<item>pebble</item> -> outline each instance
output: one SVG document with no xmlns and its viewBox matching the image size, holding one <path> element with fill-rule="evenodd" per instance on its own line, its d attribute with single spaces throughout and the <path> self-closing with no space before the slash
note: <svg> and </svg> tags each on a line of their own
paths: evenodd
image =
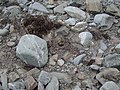
<svg viewBox="0 0 120 90">
<path fill-rule="evenodd" d="M 64 11 L 68 13 L 66 14 L 68 14 L 72 17 L 74 17 L 79 19 L 83 18 L 81 19 L 85 19 L 86 17 L 86 13 L 82 10 L 76 7 L 70 6 L 67 7 L 66 8 L 65 6 Z"/>
<path fill-rule="evenodd" d="M 104 51 L 107 50 L 107 46 L 102 40 L 100 43 L 100 49 Z"/>
<path fill-rule="evenodd" d="M 90 65 L 90 68 L 97 71 L 100 70 L 100 66 L 96 65 Z"/>
<path fill-rule="evenodd" d="M 70 18 L 66 20 L 65 19 L 65 23 L 69 25 L 75 25 L 76 21 L 74 18 Z"/>
<path fill-rule="evenodd" d="M 84 60 L 82 59 L 86 57 L 86 54 L 82 54 L 80 55 L 75 58 L 74 57 L 73 63 L 76 65 L 78 65 Z"/>
<path fill-rule="evenodd" d="M 17 43 L 11 41 L 6 44 L 10 47 L 12 47 L 16 45 L 16 44 Z"/>
<path fill-rule="evenodd" d="M 5 28 L 1 29 L 0 30 L 0 36 L 4 36 L 8 34 L 9 33 L 9 29 L 8 31 L 10 25 L 8 23 Z"/>
<path fill-rule="evenodd" d="M 85 75 L 84 72 L 81 72 L 77 74 L 78 79 L 80 80 L 84 80 L 85 79 Z"/>
<path fill-rule="evenodd" d="M 52 56 L 49 60 L 49 64 L 54 66 L 55 65 L 57 60 L 58 60 L 58 54 L 56 54 Z"/>
<path fill-rule="evenodd" d="M 93 37 L 93 35 L 89 32 L 82 32 L 79 34 L 80 42 L 81 44 L 86 46 L 87 44 L 87 46 L 90 45 L 91 41 Z"/>
<path fill-rule="evenodd" d="M 77 85 L 74 87 L 75 88 L 71 90 L 81 90 L 79 86 Z"/>
<path fill-rule="evenodd" d="M 57 63 L 59 66 L 63 66 L 64 64 L 64 60 L 60 59 L 57 61 Z"/>
<path fill-rule="evenodd" d="M 104 83 L 102 87 L 101 86 L 99 90 L 120 90 L 120 89 L 117 84 L 112 81 L 107 81 L 109 82 Z"/>
</svg>

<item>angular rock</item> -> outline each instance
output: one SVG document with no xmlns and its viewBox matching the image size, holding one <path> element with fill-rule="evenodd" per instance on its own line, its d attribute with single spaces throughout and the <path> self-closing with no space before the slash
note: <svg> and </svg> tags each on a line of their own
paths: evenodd
<svg viewBox="0 0 120 90">
<path fill-rule="evenodd" d="M 17 73 L 13 72 L 12 72 L 8 75 L 9 81 L 10 82 L 14 82 L 15 80 L 19 79 L 19 75 Z"/>
<path fill-rule="evenodd" d="M 67 7 L 68 1 L 67 1 L 63 3 L 54 8 L 54 13 L 59 13 L 63 14 L 64 12 L 64 7 Z"/>
<path fill-rule="evenodd" d="M 51 78 L 51 76 L 48 72 L 44 71 L 41 71 L 39 77 L 38 82 L 40 82 L 44 85 L 46 85 L 50 82 Z"/>
<path fill-rule="evenodd" d="M 57 61 L 57 63 L 59 66 L 63 66 L 64 64 L 64 60 L 60 59 Z"/>
<path fill-rule="evenodd" d="M 91 41 L 93 37 L 93 35 L 89 32 L 81 32 L 79 35 L 80 40 L 82 45 L 88 46 L 89 44 L 90 46 Z"/>
<path fill-rule="evenodd" d="M 99 90 L 120 90 L 120 89 L 117 84 L 112 81 L 107 81 L 109 82 L 104 83 L 102 87 L 101 86 Z"/>
<path fill-rule="evenodd" d="M 101 30 L 106 30 L 112 27 L 114 21 L 115 21 L 114 17 L 111 16 L 107 14 L 103 13 L 104 14 L 99 14 L 95 15 L 94 20 L 94 21 Z"/>
<path fill-rule="evenodd" d="M 75 26 L 70 29 L 72 29 L 77 32 L 80 32 L 84 30 L 88 27 L 88 24 L 85 22 L 78 22 L 78 24 L 77 22 Z"/>
<path fill-rule="evenodd" d="M 73 60 L 73 62 L 75 65 L 79 65 L 83 60 L 83 59 L 86 55 L 87 54 L 82 54 L 78 56 Z"/>
<path fill-rule="evenodd" d="M 80 9 L 76 7 L 71 6 L 67 6 L 69 7 L 64 8 L 64 11 L 68 13 L 66 14 L 68 14 L 72 17 L 74 17 L 80 19 L 82 18 L 83 19 L 87 18 L 86 17 L 86 13 Z"/>
<path fill-rule="evenodd" d="M 92 11 L 99 12 L 103 9 L 102 8 L 101 0 L 86 0 L 86 7 L 87 11 Z"/>
<path fill-rule="evenodd" d="M 118 78 L 117 75 L 119 74 L 119 70 L 115 68 L 108 68 L 104 69 L 99 73 L 96 75 L 96 79 L 102 84 L 103 84 L 107 81 L 111 81 L 115 80 L 115 82 Z"/>
<path fill-rule="evenodd" d="M 117 44 L 115 48 L 116 52 L 120 54 L 120 43 L 118 45 Z"/>
<path fill-rule="evenodd" d="M 59 82 L 57 78 L 56 77 L 52 77 L 51 81 L 50 82 L 46 87 L 46 90 L 59 90 Z"/>
<path fill-rule="evenodd" d="M 38 84 L 38 90 L 45 90 L 44 87 L 44 86 L 40 81 Z"/>
<path fill-rule="evenodd" d="M 120 67 L 120 54 L 114 53 L 115 54 L 110 54 L 106 56 L 104 60 L 103 65 L 107 67 Z"/>
<path fill-rule="evenodd" d="M 31 76 L 27 76 L 24 81 L 25 85 L 27 90 L 34 90 L 36 88 L 37 84 L 37 83 L 33 77 Z"/>
<path fill-rule="evenodd" d="M 75 25 L 76 21 L 74 18 L 70 18 L 66 20 L 65 19 L 65 23 L 69 25 Z"/>
<path fill-rule="evenodd" d="M 71 90 L 81 90 L 79 86 L 77 85 L 74 87 L 75 88 Z"/>
<path fill-rule="evenodd" d="M 24 83 L 20 81 L 15 81 L 17 82 L 9 83 L 8 84 L 9 89 L 14 90 L 26 90 L 25 87 Z M 5 90 L 5 89 L 4 88 L 4 90 Z"/>
<path fill-rule="evenodd" d="M 22 36 L 19 42 L 17 47 L 16 52 L 17 57 L 18 57 L 22 60 L 27 64 L 32 65 L 38 67 L 42 67 L 47 63 L 48 59 L 48 52 L 47 45 L 46 41 L 34 35 L 27 34 L 27 35 Z"/>
<path fill-rule="evenodd" d="M 39 12 L 49 13 L 49 12 L 46 8 L 46 7 L 42 5 L 42 4 L 38 2 L 34 2 L 33 4 L 30 4 L 28 11 L 31 15 L 32 14 L 34 10 L 41 11 Z"/>
</svg>

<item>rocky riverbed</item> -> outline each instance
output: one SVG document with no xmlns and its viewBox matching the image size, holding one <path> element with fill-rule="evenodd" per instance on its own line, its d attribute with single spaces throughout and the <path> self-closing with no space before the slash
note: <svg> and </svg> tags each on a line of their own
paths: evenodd
<svg viewBox="0 0 120 90">
<path fill-rule="evenodd" d="M 120 90 L 120 28 L 120 0 L 0 0 L 0 90 Z"/>
</svg>

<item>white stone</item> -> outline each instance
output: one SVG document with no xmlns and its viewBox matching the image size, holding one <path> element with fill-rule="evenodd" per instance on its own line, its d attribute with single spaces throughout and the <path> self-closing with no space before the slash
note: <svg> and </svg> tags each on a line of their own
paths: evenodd
<svg viewBox="0 0 120 90">
<path fill-rule="evenodd" d="M 16 52 L 17 57 L 18 57 L 22 60 L 27 64 L 32 65 L 38 67 L 43 67 L 48 61 L 48 52 L 47 43 L 46 41 L 42 39 L 37 36 L 29 34 L 22 36 L 19 42 L 17 47 Z"/>
<path fill-rule="evenodd" d="M 57 61 L 57 63 L 59 66 L 63 66 L 64 64 L 64 60 L 60 59 Z"/>
<path fill-rule="evenodd" d="M 65 19 L 65 23 L 69 25 L 75 25 L 76 21 L 74 18 L 70 18 L 66 20 Z"/>
<path fill-rule="evenodd" d="M 91 41 L 93 37 L 93 35 L 89 32 L 81 32 L 79 35 L 79 37 L 81 41 L 80 43 L 83 45 L 90 45 Z"/>
<path fill-rule="evenodd" d="M 70 6 L 67 7 L 63 9 L 65 10 L 63 11 L 68 12 L 66 13 L 73 17 L 80 19 L 82 18 L 83 19 L 87 18 L 86 17 L 86 13 L 82 10 L 76 7 Z"/>
</svg>

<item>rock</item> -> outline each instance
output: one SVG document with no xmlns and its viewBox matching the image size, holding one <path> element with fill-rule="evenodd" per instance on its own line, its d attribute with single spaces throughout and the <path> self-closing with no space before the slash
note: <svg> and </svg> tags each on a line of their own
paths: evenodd
<svg viewBox="0 0 120 90">
<path fill-rule="evenodd" d="M 81 72 L 77 74 L 78 79 L 80 80 L 84 80 L 85 79 L 85 75 L 84 72 Z"/>
<path fill-rule="evenodd" d="M 44 86 L 40 81 L 38 84 L 38 90 L 45 90 L 44 87 Z"/>
<path fill-rule="evenodd" d="M 75 25 L 76 21 L 74 18 L 70 18 L 66 20 L 65 19 L 65 23 L 69 25 Z"/>
<path fill-rule="evenodd" d="M 54 66 L 55 65 L 57 60 L 58 60 L 58 54 L 56 54 L 52 56 L 49 60 L 49 64 Z"/>
<path fill-rule="evenodd" d="M 33 2 L 35 3 L 30 4 L 28 11 L 28 13 L 32 14 L 35 10 L 38 11 L 46 13 L 50 13 L 49 12 L 46 8 L 46 7 L 42 5 L 42 4 L 38 2 Z"/>
<path fill-rule="evenodd" d="M 27 0 L 18 0 L 16 1 L 20 4 L 25 4 L 29 1 Z"/>
<path fill-rule="evenodd" d="M 57 61 L 57 63 L 59 66 L 63 66 L 64 64 L 64 60 L 60 59 Z"/>
<path fill-rule="evenodd" d="M 8 7 L 4 9 L 3 8 L 4 15 L 9 15 L 9 17 L 13 17 L 18 16 L 21 12 L 21 10 L 19 6 L 10 6 Z"/>
<path fill-rule="evenodd" d="M 104 69 L 99 73 L 96 75 L 96 79 L 102 84 L 103 84 L 107 81 L 110 81 L 117 80 L 118 77 L 117 76 L 119 72 L 119 70 L 115 68 L 107 68 L 105 69 Z"/>
<path fill-rule="evenodd" d="M 66 83 L 72 83 L 71 76 L 66 73 L 55 72 L 51 72 L 50 75 L 53 77 L 57 77 L 58 80 L 63 80 L 65 84 Z"/>
<path fill-rule="evenodd" d="M 120 54 L 120 43 L 118 44 L 117 44 L 115 48 L 116 52 Z"/>
<path fill-rule="evenodd" d="M 46 85 L 50 82 L 51 78 L 51 76 L 48 72 L 44 71 L 41 71 L 39 77 L 38 82 L 40 82 L 44 85 Z"/>
<path fill-rule="evenodd" d="M 6 24 L 6 27 L 2 29 L 0 29 L 0 36 L 4 36 L 8 34 L 9 30 L 8 31 L 9 27 L 9 23 L 7 26 Z"/>
<path fill-rule="evenodd" d="M 36 88 L 37 84 L 37 83 L 33 77 L 31 76 L 27 76 L 24 81 L 25 85 L 27 90 L 34 90 Z"/>
<path fill-rule="evenodd" d="M 81 41 L 80 43 L 83 45 L 87 46 L 90 45 L 91 41 L 93 37 L 93 35 L 89 32 L 81 32 L 79 35 L 79 37 Z"/>
<path fill-rule="evenodd" d="M 52 77 L 51 81 L 50 82 L 46 87 L 46 90 L 59 90 L 59 82 L 57 78 L 56 77 Z"/>
<path fill-rule="evenodd" d="M 96 65 L 90 65 L 90 67 L 91 69 L 99 71 L 100 70 L 100 66 Z"/>
<path fill-rule="evenodd" d="M 100 49 L 104 51 L 108 49 L 107 48 L 106 44 L 102 41 L 100 43 Z"/>
<path fill-rule="evenodd" d="M 86 57 L 86 54 L 82 54 L 80 55 L 75 58 L 74 59 L 73 61 L 75 65 L 79 65 L 83 60 L 84 57 Z"/>
<path fill-rule="evenodd" d="M 86 13 L 80 9 L 76 7 L 71 6 L 67 6 L 69 7 L 64 8 L 64 11 L 68 13 L 66 14 L 68 14 L 72 17 L 74 17 L 80 19 L 82 18 L 83 19 L 87 18 L 86 17 Z"/>
<path fill-rule="evenodd" d="M 101 0 L 86 0 L 86 7 L 87 11 L 92 11 L 99 12 L 103 9 L 102 8 Z"/>
<path fill-rule="evenodd" d="M 27 35 L 22 36 L 19 42 L 17 47 L 16 52 L 17 57 L 18 57 L 22 60 L 27 64 L 32 65 L 38 67 L 42 67 L 47 63 L 48 59 L 48 52 L 47 45 L 46 41 L 34 35 L 27 34 Z"/>
<path fill-rule="evenodd" d="M 67 51 L 63 54 L 62 58 L 66 61 L 68 61 L 73 55 L 68 51 Z"/>
<path fill-rule="evenodd" d="M 25 84 L 24 86 L 23 82 L 19 81 L 15 81 L 17 82 L 9 83 L 8 84 L 9 89 L 14 90 L 27 90 L 25 88 Z M 5 90 L 5 89 L 4 88 L 4 90 Z"/>
<path fill-rule="evenodd" d="M 106 30 L 112 27 L 114 20 L 115 20 L 114 17 L 111 16 L 107 14 L 103 13 L 104 14 L 99 14 L 95 15 L 94 20 L 94 21 L 101 30 Z"/>
<path fill-rule="evenodd" d="M 105 83 L 106 84 L 103 84 L 102 88 L 101 86 L 99 90 L 120 90 L 120 89 L 117 84 L 112 81 L 109 81 Z"/>
<path fill-rule="evenodd" d="M 114 53 L 115 54 L 110 54 L 106 56 L 104 60 L 103 65 L 107 67 L 117 67 L 118 66 L 119 68 L 120 64 L 120 54 Z"/>
<path fill-rule="evenodd" d="M 18 37 L 15 36 L 11 37 L 10 41 L 13 42 L 14 42 L 18 39 L 16 38 Z"/>
<path fill-rule="evenodd" d="M 11 42 L 11 41 L 6 44 L 10 47 L 16 46 L 15 45 L 17 44 L 15 42 Z"/>
<path fill-rule="evenodd" d="M 68 3 L 68 1 L 67 1 L 63 3 L 54 8 L 54 13 L 59 13 L 63 14 L 64 12 L 64 7 L 66 7 Z"/>
<path fill-rule="evenodd" d="M 48 4 L 54 4 L 54 0 L 48 0 Z"/>
<path fill-rule="evenodd" d="M 71 90 L 81 90 L 79 86 L 77 84 L 74 89 Z"/>
<path fill-rule="evenodd" d="M 19 75 L 18 74 L 14 72 L 10 72 L 9 76 L 8 74 L 9 82 L 13 82 L 17 80 L 18 78 L 19 80 Z"/>
<path fill-rule="evenodd" d="M 77 22 L 79 23 L 75 23 L 77 24 L 73 27 L 71 29 L 77 32 L 80 32 L 85 30 L 88 26 L 89 25 L 85 22 Z"/>
</svg>

